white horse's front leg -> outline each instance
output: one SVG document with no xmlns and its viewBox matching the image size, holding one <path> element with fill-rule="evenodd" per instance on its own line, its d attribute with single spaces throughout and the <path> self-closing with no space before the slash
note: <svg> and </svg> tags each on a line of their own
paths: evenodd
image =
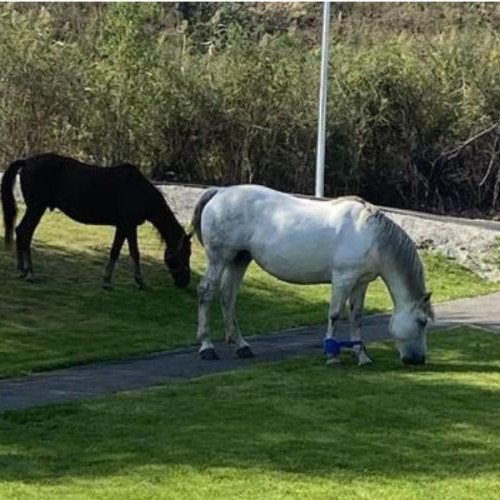
<svg viewBox="0 0 500 500">
<path fill-rule="evenodd" d="M 361 337 L 362 325 L 364 302 L 368 285 L 368 283 L 360 283 L 354 287 L 350 294 L 349 301 L 350 338 L 354 341 L 362 341 Z M 358 366 L 360 366 L 371 363 L 372 361 L 368 356 L 364 346 L 355 346 L 353 349 L 358 362 Z"/>
<path fill-rule="evenodd" d="M 211 343 L 209 326 L 210 316 L 210 306 L 224 267 L 222 264 L 213 264 L 209 262 L 209 264 L 204 276 L 200 282 L 198 288 L 198 324 L 197 337 L 201 344 L 199 349 L 199 353 L 202 359 L 209 360 L 219 359 L 212 342 Z"/>
<path fill-rule="evenodd" d="M 248 343 L 242 336 L 236 317 L 235 309 L 237 294 L 240 285 L 246 270 L 250 261 L 248 260 L 230 262 L 224 271 L 221 283 L 221 305 L 226 333 L 226 341 L 229 343 L 235 342 L 236 346 L 236 355 L 240 358 L 249 358 L 253 357 L 253 353 Z"/>
<path fill-rule="evenodd" d="M 340 316 L 345 306 L 349 291 L 349 289 L 343 281 L 333 278 L 332 281 L 332 291 L 330 304 L 327 331 L 325 337 L 327 339 L 334 338 L 338 325 L 338 321 L 340 320 Z M 328 355 L 327 364 L 337 363 L 339 359 L 332 355 Z"/>
</svg>

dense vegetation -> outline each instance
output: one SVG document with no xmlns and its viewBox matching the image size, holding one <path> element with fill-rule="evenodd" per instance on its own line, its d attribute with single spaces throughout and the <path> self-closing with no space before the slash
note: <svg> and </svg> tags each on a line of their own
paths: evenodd
<svg viewBox="0 0 500 500">
<path fill-rule="evenodd" d="M 140 163 L 147 173 L 157 178 L 210 183 L 258 182 L 286 190 L 309 192 L 313 190 L 321 13 L 319 4 L 199 4 L 195 3 L 145 4 L 0 4 L 0 159 L 3 166 L 16 157 L 52 149 L 105 165 L 125 160 Z M 326 193 L 333 195 L 357 193 L 374 202 L 440 211 L 480 210 L 486 212 L 500 209 L 499 111 L 500 97 L 500 4 L 333 4 L 332 45 L 330 62 Z"/>
</svg>

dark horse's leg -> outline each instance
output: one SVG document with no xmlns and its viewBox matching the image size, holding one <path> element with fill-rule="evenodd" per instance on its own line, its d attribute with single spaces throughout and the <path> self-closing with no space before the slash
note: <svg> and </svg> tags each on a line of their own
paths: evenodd
<svg viewBox="0 0 500 500">
<path fill-rule="evenodd" d="M 31 241 L 36 228 L 45 210 L 45 207 L 32 207 L 28 206 L 25 214 L 21 222 L 16 229 L 17 266 L 20 273 L 20 277 L 29 280 L 33 280 L 33 268 L 31 256 Z"/>
<path fill-rule="evenodd" d="M 128 230 L 127 235 L 130 256 L 132 261 L 134 276 L 135 281 L 139 289 L 145 289 L 145 284 L 142 276 L 140 264 L 140 255 L 138 246 L 137 233 L 137 228 L 138 227 L 134 226 Z"/>
<path fill-rule="evenodd" d="M 126 230 L 122 227 L 117 227 L 116 229 L 114 238 L 110 252 L 109 260 L 106 266 L 105 272 L 104 274 L 102 287 L 109 290 L 112 288 L 112 284 L 111 284 L 114 268 L 117 261 L 126 236 Z"/>
</svg>

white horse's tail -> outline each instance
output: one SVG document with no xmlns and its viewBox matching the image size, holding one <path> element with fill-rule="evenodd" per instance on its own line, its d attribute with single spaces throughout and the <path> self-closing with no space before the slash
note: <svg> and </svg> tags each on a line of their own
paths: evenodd
<svg viewBox="0 0 500 500">
<path fill-rule="evenodd" d="M 203 210 L 207 203 L 216 195 L 220 188 L 214 187 L 206 190 L 199 199 L 195 207 L 191 224 L 192 229 L 195 231 L 199 241 L 203 246 L 203 242 L 201 232 L 201 218 Z"/>
</svg>

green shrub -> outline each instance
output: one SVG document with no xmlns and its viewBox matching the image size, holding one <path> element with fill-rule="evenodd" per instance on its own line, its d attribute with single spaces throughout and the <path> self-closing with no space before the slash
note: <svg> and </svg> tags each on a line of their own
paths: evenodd
<svg viewBox="0 0 500 500">
<path fill-rule="evenodd" d="M 17 157 L 53 150 L 96 163 L 134 162 L 155 178 L 210 183 L 254 182 L 300 192 L 313 192 L 316 143 L 320 6 L 313 4 L 4 4 L 0 5 L 0 160 L 5 165 Z M 326 190 L 329 195 L 358 193 L 374 202 L 442 211 L 473 209 L 485 211 L 499 207 L 500 173 L 498 131 L 493 129 L 451 155 L 448 151 L 499 121 L 500 97 L 500 7 L 494 5 L 442 4 L 340 5 L 333 5 L 332 42 L 330 63 L 326 175 Z"/>
</svg>

